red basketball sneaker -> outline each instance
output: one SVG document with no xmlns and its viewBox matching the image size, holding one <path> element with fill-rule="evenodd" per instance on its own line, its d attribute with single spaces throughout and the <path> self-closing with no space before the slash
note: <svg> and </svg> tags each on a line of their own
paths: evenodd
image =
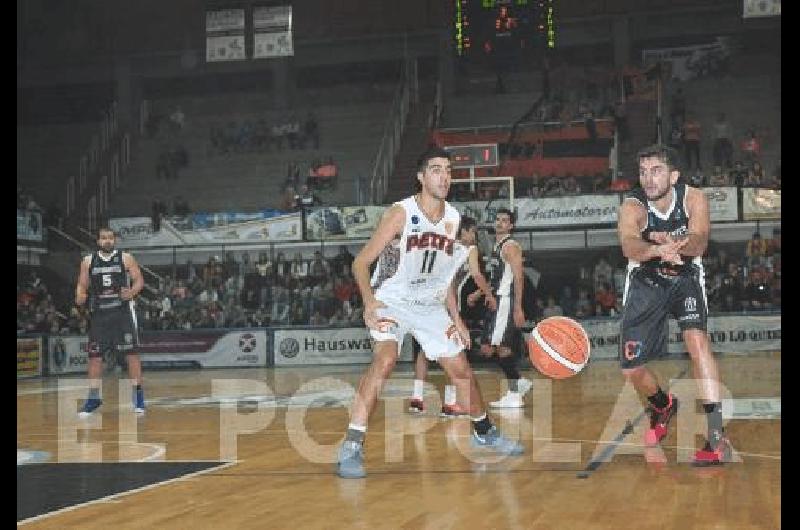
<svg viewBox="0 0 800 530">
<path fill-rule="evenodd" d="M 424 412 L 424 402 L 420 399 L 412 398 L 409 403 L 408 412 L 413 413 L 420 413 Z"/>
<path fill-rule="evenodd" d="M 446 418 L 452 418 L 464 416 L 469 416 L 469 411 L 456 403 L 451 405 L 443 405 L 441 409 L 440 416 Z"/>
<path fill-rule="evenodd" d="M 700 467 L 718 465 L 732 461 L 733 450 L 729 441 L 723 432 L 716 431 L 711 434 L 711 439 L 707 440 L 703 448 L 696 452 L 692 461 L 692 465 Z"/>
<path fill-rule="evenodd" d="M 678 411 L 678 399 L 672 394 L 668 394 L 668 405 L 663 409 L 659 409 L 652 405 L 648 405 L 648 412 L 650 416 L 650 427 L 645 433 L 645 445 L 652 446 L 658 444 L 667 434 L 667 428 L 668 424 Z"/>
</svg>

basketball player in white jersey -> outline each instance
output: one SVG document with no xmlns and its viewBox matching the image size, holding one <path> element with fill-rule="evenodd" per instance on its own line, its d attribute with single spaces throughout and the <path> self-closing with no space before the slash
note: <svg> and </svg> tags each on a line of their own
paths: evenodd
<svg viewBox="0 0 800 530">
<path fill-rule="evenodd" d="M 363 465 L 363 445 L 368 421 L 384 383 L 394 368 L 405 333 L 412 333 L 429 359 L 438 361 L 456 387 L 462 403 L 470 412 L 473 425 L 472 444 L 508 455 L 523 454 L 523 445 L 502 435 L 487 416 L 479 389 L 463 350 L 470 342 L 469 333 L 458 313 L 452 282 L 453 276 L 468 256 L 468 248 L 454 240 L 461 215 L 445 201 L 450 186 L 451 166 L 449 153 L 433 145 L 420 157 L 416 176 L 422 188 L 418 193 L 388 208 L 375 232 L 353 261 L 352 269 L 364 302 L 364 318 L 375 344 L 373 361 L 362 376 L 354 400 L 345 440 L 338 451 L 337 474 L 343 478 L 361 478 L 366 475 Z M 368 267 L 380 257 L 371 282 Z"/>
<path fill-rule="evenodd" d="M 475 219 L 467 216 L 462 216 L 458 232 L 458 240 L 469 249 L 468 259 L 457 271 L 453 281 L 456 295 L 456 303 L 462 318 L 466 311 L 476 303 L 481 297 L 485 297 L 487 307 L 492 311 L 496 310 L 497 305 L 496 300 L 487 281 L 481 272 L 479 251 L 476 245 L 477 241 L 477 225 Z M 424 403 L 423 392 L 424 382 L 427 378 L 428 362 L 425 356 L 421 354 L 421 349 L 415 348 L 415 376 L 412 397 L 409 404 L 409 412 L 416 413 L 424 413 Z M 444 417 L 454 417 L 468 414 L 468 412 L 457 404 L 455 385 L 449 384 L 445 386 L 444 401 L 440 414 Z"/>
</svg>

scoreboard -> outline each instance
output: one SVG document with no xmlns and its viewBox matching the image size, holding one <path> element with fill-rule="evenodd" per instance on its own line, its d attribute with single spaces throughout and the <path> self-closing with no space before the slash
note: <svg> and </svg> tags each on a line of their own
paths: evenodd
<svg viewBox="0 0 800 530">
<path fill-rule="evenodd" d="M 452 28 L 455 51 L 457 56 L 465 59 L 495 55 L 511 55 L 526 51 L 555 47 L 555 17 L 553 0 L 452 0 Z"/>
<path fill-rule="evenodd" d="M 444 149 L 450 153 L 452 168 L 457 169 L 483 167 L 492 167 L 498 165 L 498 145 L 496 144 L 475 144 L 456 146 L 445 146 Z"/>
</svg>

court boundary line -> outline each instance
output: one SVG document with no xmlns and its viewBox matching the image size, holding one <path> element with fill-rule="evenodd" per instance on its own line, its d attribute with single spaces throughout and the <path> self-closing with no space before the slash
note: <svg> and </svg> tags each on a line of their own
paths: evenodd
<svg viewBox="0 0 800 530">
<path fill-rule="evenodd" d="M 241 461 L 235 459 L 234 461 L 224 462 L 212 467 L 151 484 L 128 490 L 89 501 L 69 506 L 56 510 L 18 521 L 17 524 L 19 526 L 40 520 L 60 514 L 70 512 L 89 505 L 103 503 L 131 494 L 136 493 L 171 483 L 189 479 L 204 474 L 235 465 Z M 166 461 L 170 463 L 174 462 L 178 463 L 185 462 L 219 462 L 219 460 L 187 460 L 183 461 Z"/>
<path fill-rule="evenodd" d="M 590 460 L 583 470 L 576 474 L 576 478 L 583 479 L 589 478 L 594 472 L 601 467 L 603 463 L 610 461 L 616 449 L 627 436 L 629 434 L 633 432 L 636 426 L 646 414 L 646 408 L 632 422 L 628 420 L 622 430 L 610 443 L 597 458 L 590 458 Z M 689 368 L 685 367 L 677 376 L 669 379 L 670 382 L 675 379 L 679 379 L 687 373 Z"/>
</svg>

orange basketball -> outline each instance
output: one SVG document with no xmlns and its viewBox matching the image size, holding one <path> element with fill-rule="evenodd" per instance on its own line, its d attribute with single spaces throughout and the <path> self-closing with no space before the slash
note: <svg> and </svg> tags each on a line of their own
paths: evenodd
<svg viewBox="0 0 800 530">
<path fill-rule="evenodd" d="M 570 317 L 554 316 L 545 319 L 538 323 L 531 333 L 527 340 L 528 351 L 531 362 L 542 374 L 554 379 L 561 379 L 570 377 L 580 372 L 587 363 L 590 355 L 590 342 L 587 334 L 581 325 Z"/>
</svg>

